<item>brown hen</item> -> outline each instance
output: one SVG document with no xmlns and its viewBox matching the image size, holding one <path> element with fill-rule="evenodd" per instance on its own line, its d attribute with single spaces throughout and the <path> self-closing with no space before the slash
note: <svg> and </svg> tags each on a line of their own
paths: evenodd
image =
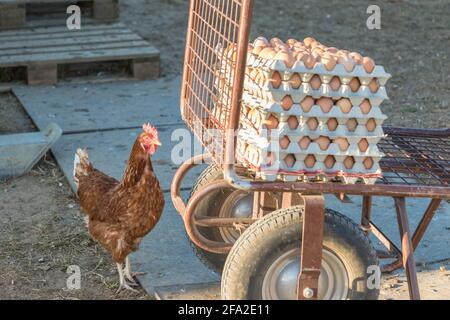
<svg viewBox="0 0 450 320">
<path fill-rule="evenodd" d="M 125 289 L 136 291 L 129 286 L 137 285 L 131 272 L 131 267 L 128 255 L 132 252 L 137 250 L 143 237 L 155 227 L 162 213 L 164 205 L 164 196 L 158 180 L 153 170 L 151 159 L 160 143 L 156 129 L 148 124 L 143 126 L 144 131 L 140 134 L 134 143 L 124 175 L 120 182 L 94 168 L 89 161 L 87 152 L 81 149 L 77 150 L 74 163 L 74 180 L 78 187 L 77 194 L 80 200 L 81 210 L 87 215 L 86 220 L 90 235 L 111 253 L 113 259 L 116 263 L 119 274 L 120 284 L 118 291 Z"/>
</svg>

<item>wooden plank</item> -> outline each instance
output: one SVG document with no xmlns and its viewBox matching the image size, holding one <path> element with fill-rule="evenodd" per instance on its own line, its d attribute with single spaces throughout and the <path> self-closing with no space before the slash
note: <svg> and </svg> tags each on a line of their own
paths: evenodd
<svg viewBox="0 0 450 320">
<path fill-rule="evenodd" d="M 149 45 L 147 41 L 143 40 L 134 40 L 130 41 L 126 41 L 103 43 L 96 43 L 85 45 L 70 45 L 59 47 L 52 47 L 51 50 L 53 53 L 60 52 L 65 52 L 81 50 L 92 50 L 111 49 L 122 48 L 141 47 Z M 49 53 L 49 47 L 38 47 L 36 48 L 14 49 L 5 49 L 0 51 L 0 57 L 3 56 L 24 54 L 28 54 Z"/>
<path fill-rule="evenodd" d="M 87 45 L 89 44 L 115 42 L 124 41 L 143 40 L 139 35 L 131 33 L 126 34 L 108 35 L 95 36 L 91 36 L 81 37 L 77 36 L 60 38 L 44 40 L 44 39 L 31 40 L 27 41 L 9 41 L 0 43 L 0 50 L 7 49 L 17 49 L 38 48 L 47 47 L 49 52 L 51 52 L 53 47 L 65 46 L 75 44 L 82 44 Z"/>
<path fill-rule="evenodd" d="M 124 34 L 132 34 L 137 35 L 132 30 L 122 28 L 118 29 L 91 30 L 69 30 L 65 29 L 69 32 L 61 33 L 51 33 L 53 32 L 44 33 L 22 34 L 18 32 L 14 35 L 4 36 L 0 38 L 4 45 L 8 44 L 5 42 L 17 42 L 21 41 L 29 43 L 27 42 L 34 40 L 51 39 L 55 39 L 71 37 L 75 37 L 79 38 L 91 36 L 109 35 Z"/>
<path fill-rule="evenodd" d="M 118 1 L 116 0 L 95 0 L 93 3 L 93 15 L 94 19 L 96 19 L 106 21 L 110 21 L 118 19 L 119 15 L 119 8 Z"/>
<path fill-rule="evenodd" d="M 24 25 L 25 23 L 26 16 L 24 7 L 16 4 L 0 4 L 0 29 L 9 28 L 19 27 Z"/>
<path fill-rule="evenodd" d="M 134 59 L 132 62 L 132 69 L 133 77 L 139 80 L 150 79 L 158 78 L 160 74 L 160 62 L 158 58 L 153 58 L 151 59 Z"/>
<path fill-rule="evenodd" d="M 57 83 L 57 65 L 53 63 L 43 64 L 44 63 L 34 64 L 35 63 L 28 65 L 27 72 L 27 81 L 29 85 L 51 85 Z"/>
<path fill-rule="evenodd" d="M 0 66 L 22 66 L 30 63 L 51 61 L 56 64 L 61 63 L 74 62 L 72 63 L 84 62 L 106 61 L 143 58 L 159 57 L 159 51 L 151 46 L 147 47 L 131 48 L 88 51 L 80 50 L 82 51 L 76 51 L 48 54 L 36 54 L 24 55 L 12 57 L 13 56 L 0 57 Z"/>
<path fill-rule="evenodd" d="M 0 34 L 0 39 L 6 36 L 22 35 L 26 35 L 28 34 L 32 35 L 41 34 L 72 33 L 77 32 L 81 32 L 94 30 L 123 29 L 128 29 L 125 25 L 121 23 L 114 23 L 110 24 L 92 24 L 84 25 L 82 29 L 75 31 L 67 29 L 66 25 L 62 26 L 53 26 L 45 27 L 33 28 L 22 30 L 12 30 L 2 31 Z"/>
</svg>

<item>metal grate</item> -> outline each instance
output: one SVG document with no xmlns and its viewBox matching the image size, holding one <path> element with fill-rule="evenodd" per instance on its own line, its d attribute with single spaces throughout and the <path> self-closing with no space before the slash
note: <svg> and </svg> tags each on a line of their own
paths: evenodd
<svg viewBox="0 0 450 320">
<path fill-rule="evenodd" d="M 450 130 L 419 130 L 395 128 L 385 128 L 385 131 L 388 136 L 379 143 L 379 148 L 385 155 L 380 163 L 383 173 L 383 177 L 378 182 L 382 184 L 409 185 L 440 186 L 448 186 L 450 182 Z"/>
<path fill-rule="evenodd" d="M 231 104 L 233 94 L 237 94 L 231 84 L 234 79 L 237 45 L 240 37 L 239 30 L 242 8 L 250 5 L 251 0 L 191 0 L 190 7 L 186 44 L 181 99 L 181 114 L 186 123 L 217 162 L 223 160 L 224 156 L 226 134 L 225 130 L 229 127 Z M 243 80 L 243 74 L 237 76 Z"/>
</svg>

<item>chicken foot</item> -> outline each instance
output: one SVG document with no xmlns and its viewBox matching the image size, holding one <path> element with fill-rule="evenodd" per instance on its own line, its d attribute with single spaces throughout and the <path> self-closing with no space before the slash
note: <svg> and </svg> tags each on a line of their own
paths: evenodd
<svg viewBox="0 0 450 320">
<path fill-rule="evenodd" d="M 137 293 L 139 292 L 135 289 L 130 286 L 137 285 L 137 283 L 133 281 L 133 283 L 128 283 L 125 279 L 124 271 L 123 267 L 121 263 L 116 263 L 119 275 L 119 287 L 116 293 L 118 293 L 124 289 L 129 290 L 133 292 Z"/>
<path fill-rule="evenodd" d="M 132 284 L 133 285 L 138 285 L 134 278 L 135 276 L 144 275 L 147 273 L 143 272 L 132 272 L 131 269 L 131 265 L 130 258 L 127 256 L 125 260 L 125 267 L 123 271 L 124 271 L 124 275 Z"/>
</svg>

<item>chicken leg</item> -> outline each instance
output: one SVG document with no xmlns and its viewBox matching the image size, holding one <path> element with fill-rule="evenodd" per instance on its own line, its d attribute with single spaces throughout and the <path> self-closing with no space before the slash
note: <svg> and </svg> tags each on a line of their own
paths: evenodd
<svg viewBox="0 0 450 320">
<path fill-rule="evenodd" d="M 126 289 L 136 293 L 138 293 L 138 291 L 132 288 L 129 283 L 125 280 L 124 272 L 122 264 L 118 263 L 116 263 L 119 275 L 119 287 L 116 293 L 118 293 L 124 289 Z"/>
<path fill-rule="evenodd" d="M 131 265 L 130 258 L 127 256 L 125 260 L 124 276 L 131 282 L 131 285 L 138 285 L 134 278 L 135 276 L 147 274 L 144 272 L 136 272 L 132 273 L 131 269 Z"/>
</svg>

